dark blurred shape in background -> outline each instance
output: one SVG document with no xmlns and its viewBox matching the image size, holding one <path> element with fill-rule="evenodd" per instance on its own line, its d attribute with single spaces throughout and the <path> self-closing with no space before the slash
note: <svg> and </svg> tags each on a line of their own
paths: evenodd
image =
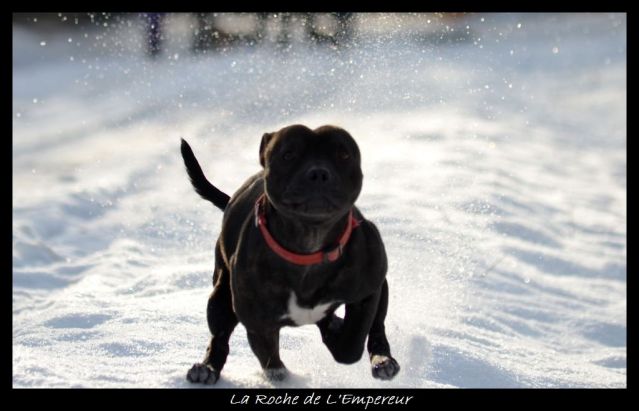
<svg viewBox="0 0 639 411">
<path fill-rule="evenodd" d="M 196 13 L 162 13 L 156 12 L 134 13 L 13 13 L 13 24 L 31 30 L 53 34 L 68 30 L 98 30 L 98 34 L 122 28 L 137 30 L 141 40 L 136 45 L 135 53 L 144 53 L 153 59 L 168 53 L 176 31 L 189 38 L 187 47 L 192 54 L 217 53 L 239 47 L 252 47 L 266 43 L 275 44 L 280 50 L 288 50 L 296 42 L 338 49 L 354 47 L 358 39 L 366 33 L 370 34 L 371 28 L 364 20 L 379 19 L 379 13 L 366 15 L 342 12 L 322 13 L 292 13 L 288 12 L 232 13 L 200 12 Z M 472 35 L 464 22 L 472 15 L 468 13 L 408 13 L 414 20 L 422 22 L 417 30 L 412 32 L 413 40 L 434 43 L 454 43 L 468 41 Z M 133 41 L 129 38 L 119 43 L 131 45 Z"/>
<path fill-rule="evenodd" d="M 326 43 L 337 46 L 346 46 L 352 37 L 353 29 L 353 13 L 272 13 L 263 12 L 254 14 L 246 13 L 237 14 L 249 19 L 249 24 L 241 24 L 237 26 L 225 27 L 221 20 L 230 16 L 216 13 L 195 13 L 197 25 L 193 33 L 192 52 L 201 53 L 221 47 L 227 47 L 239 44 L 252 46 L 265 41 L 268 37 L 268 26 L 276 25 L 276 43 L 281 46 L 286 47 L 291 43 L 293 35 L 293 25 L 302 25 L 308 38 L 318 43 Z"/>
<path fill-rule="evenodd" d="M 338 12 L 334 13 L 224 13 L 200 12 L 191 14 L 192 39 L 190 48 L 193 53 L 200 54 L 235 46 L 254 46 L 269 39 L 269 29 L 276 32 L 275 41 L 279 46 L 287 47 L 291 44 L 296 27 L 302 26 L 306 39 L 316 43 L 339 47 L 348 45 L 355 31 L 354 23 L 355 17 L 353 13 Z M 101 26 L 107 23 L 142 22 L 145 32 L 146 52 L 152 59 L 161 54 L 164 48 L 169 13 L 149 12 L 147 13 L 14 13 L 12 23 L 32 28 L 36 22 L 39 30 L 55 30 L 63 28 L 81 28 L 89 26 Z"/>
<path fill-rule="evenodd" d="M 146 21 L 147 44 L 148 48 L 147 51 L 150 56 L 154 58 L 159 54 L 161 50 L 162 34 L 162 26 L 164 15 L 166 13 L 144 13 L 143 16 Z"/>
</svg>

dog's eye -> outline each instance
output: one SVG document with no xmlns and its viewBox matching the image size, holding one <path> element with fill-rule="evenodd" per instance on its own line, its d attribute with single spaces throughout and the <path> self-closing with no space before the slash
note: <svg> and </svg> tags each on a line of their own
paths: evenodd
<svg viewBox="0 0 639 411">
<path fill-rule="evenodd" d="M 293 160 L 295 157 L 295 153 L 291 151 L 285 151 L 283 155 L 283 159 L 287 161 Z"/>
<path fill-rule="evenodd" d="M 339 160 L 346 160 L 350 159 L 350 154 L 347 152 L 343 150 L 342 150 L 337 153 Z"/>
</svg>

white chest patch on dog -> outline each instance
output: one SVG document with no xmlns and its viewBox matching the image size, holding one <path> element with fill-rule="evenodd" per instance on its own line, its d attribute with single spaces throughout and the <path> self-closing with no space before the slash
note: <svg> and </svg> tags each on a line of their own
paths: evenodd
<svg viewBox="0 0 639 411">
<path fill-rule="evenodd" d="M 308 308 L 300 307 L 297 302 L 297 298 L 295 293 L 292 291 L 288 303 L 288 313 L 283 315 L 281 319 L 291 319 L 296 325 L 313 324 L 322 319 L 325 315 L 326 311 L 334 302 L 329 302 L 320 304 L 312 308 Z"/>
</svg>

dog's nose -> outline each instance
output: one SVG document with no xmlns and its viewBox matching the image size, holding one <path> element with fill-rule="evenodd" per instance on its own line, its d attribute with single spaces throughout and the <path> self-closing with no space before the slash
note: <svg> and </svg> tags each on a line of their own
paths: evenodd
<svg viewBox="0 0 639 411">
<path fill-rule="evenodd" d="M 309 168 L 306 173 L 306 177 L 307 181 L 313 184 L 325 184 L 331 181 L 333 177 L 331 172 L 327 168 L 319 166 L 314 166 Z"/>
</svg>

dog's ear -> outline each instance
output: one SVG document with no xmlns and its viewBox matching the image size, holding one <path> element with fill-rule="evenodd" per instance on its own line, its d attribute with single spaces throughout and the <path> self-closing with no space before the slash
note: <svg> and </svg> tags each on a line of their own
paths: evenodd
<svg viewBox="0 0 639 411">
<path fill-rule="evenodd" d="M 265 133 L 262 137 L 262 138 L 259 150 L 259 157 L 260 163 L 264 168 L 266 163 L 265 159 L 265 155 L 266 149 L 268 145 L 275 133 Z"/>
</svg>

